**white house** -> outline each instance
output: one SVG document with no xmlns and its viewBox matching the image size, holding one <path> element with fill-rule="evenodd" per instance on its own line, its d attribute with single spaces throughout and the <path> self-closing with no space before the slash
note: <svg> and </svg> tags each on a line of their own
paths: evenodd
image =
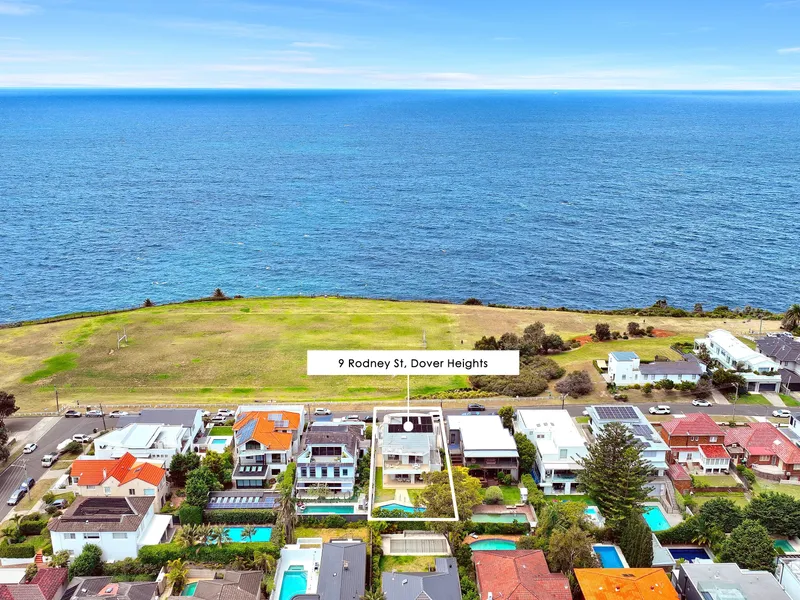
<svg viewBox="0 0 800 600">
<path fill-rule="evenodd" d="M 423 473 L 442 471 L 442 462 L 439 451 L 441 440 L 441 424 L 433 419 L 432 414 L 409 412 L 386 414 L 379 430 L 380 457 L 384 483 L 422 483 Z"/>
<path fill-rule="evenodd" d="M 543 488 L 545 494 L 570 494 L 575 492 L 577 473 L 583 468 L 577 463 L 577 459 L 585 457 L 588 453 L 585 439 L 575 422 L 566 410 L 517 410 L 514 430 L 525 435 L 537 446 L 537 454 L 532 475 L 539 486 Z"/>
<path fill-rule="evenodd" d="M 747 390 L 755 392 L 768 391 L 779 391 L 781 383 L 780 364 L 757 351 L 753 350 L 731 333 L 725 330 L 718 329 L 710 332 L 706 338 L 695 339 L 694 344 L 695 352 L 703 346 L 707 349 L 711 358 L 715 359 L 726 369 L 735 370 L 741 374 L 747 383 Z"/>
<path fill-rule="evenodd" d="M 149 424 L 184 427 L 186 431 L 182 437 L 186 437 L 194 442 L 204 434 L 204 426 L 201 409 L 154 408 L 146 408 L 136 414 L 120 417 L 116 425 L 117 430 L 132 424 Z"/>
<path fill-rule="evenodd" d="M 668 379 L 676 383 L 686 382 L 697 383 L 706 371 L 706 366 L 693 357 L 687 360 L 671 361 L 660 361 L 648 363 L 641 363 L 639 356 L 634 352 L 626 351 L 609 352 L 608 361 L 608 381 L 619 386 L 626 386 L 649 383 L 653 384 L 664 379 Z"/>
<path fill-rule="evenodd" d="M 162 461 L 168 466 L 173 456 L 178 453 L 185 453 L 191 450 L 194 439 L 191 435 L 191 430 L 181 425 L 172 425 L 141 423 L 132 423 L 120 429 L 114 430 L 94 440 L 95 456 L 99 459 L 107 460 L 120 458 L 128 452 L 138 459 L 148 459 Z"/>
<path fill-rule="evenodd" d="M 757 341 L 758 350 L 763 354 L 779 363 L 781 379 L 783 387 L 791 391 L 800 391 L 800 338 L 796 339 L 789 333 L 769 335 Z"/>
<path fill-rule="evenodd" d="M 352 496 L 354 490 L 358 457 L 361 426 L 351 426 L 344 424 L 333 426 L 318 426 L 313 423 L 304 437 L 304 448 L 297 457 L 296 490 L 298 496 L 307 495 L 323 486 L 328 490 L 327 496 L 338 496 L 347 497 Z"/>
<path fill-rule="evenodd" d="M 515 481 L 519 479 L 519 457 L 514 439 L 509 430 L 503 427 L 501 418 L 496 415 L 454 415 L 448 417 L 449 438 L 448 443 L 453 463 L 468 466 L 472 475 L 486 480 L 495 480 L 500 472 L 509 475 Z"/>
<path fill-rule="evenodd" d="M 95 544 L 101 548 L 103 561 L 114 561 L 135 557 L 143 546 L 153 545 L 168 541 L 172 531 L 172 515 L 154 514 L 154 497 L 78 497 L 62 516 L 51 520 L 47 524 L 50 534 L 54 553 L 65 550 L 72 556 L 78 556 L 86 544 Z"/>
</svg>

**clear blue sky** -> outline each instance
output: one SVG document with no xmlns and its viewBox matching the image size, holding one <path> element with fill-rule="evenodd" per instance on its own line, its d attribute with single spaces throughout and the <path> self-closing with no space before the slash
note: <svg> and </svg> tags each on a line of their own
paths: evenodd
<svg viewBox="0 0 800 600">
<path fill-rule="evenodd" d="M 556 89 L 800 89 L 800 0 L 241 0 L 0 0 L 0 87 L 57 86 L 138 87 L 487 88 Z"/>
</svg>

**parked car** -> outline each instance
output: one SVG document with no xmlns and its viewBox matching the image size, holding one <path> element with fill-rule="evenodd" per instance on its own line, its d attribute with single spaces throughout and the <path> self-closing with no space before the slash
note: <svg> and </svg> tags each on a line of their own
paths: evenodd
<svg viewBox="0 0 800 600">
<path fill-rule="evenodd" d="M 671 414 L 671 408 L 667 405 L 659 405 L 649 408 L 649 413 L 655 415 L 666 415 Z"/>
<path fill-rule="evenodd" d="M 117 418 L 127 416 L 129 415 L 129 413 L 125 411 L 115 410 L 110 412 L 108 416 L 112 418 Z"/>
<path fill-rule="evenodd" d="M 36 443 L 30 443 L 25 445 L 23 449 L 23 453 L 28 454 L 33 453 L 37 448 L 38 447 Z"/>
<path fill-rule="evenodd" d="M 91 441 L 91 437 L 89 435 L 85 434 L 74 434 L 72 437 L 72 441 L 74 441 L 80 443 L 87 443 Z"/>
<path fill-rule="evenodd" d="M 480 416 L 480 412 L 476 412 L 472 411 L 474 412 L 465 412 L 460 415 L 462 416 Z"/>
<path fill-rule="evenodd" d="M 216 425 L 222 425 L 224 424 L 232 418 L 224 415 L 215 415 L 215 416 L 211 418 L 210 423 Z"/>
<path fill-rule="evenodd" d="M 26 495 L 27 491 L 21 488 L 19 488 L 12 493 L 7 502 L 8 506 L 13 506 L 19 503 L 25 495 Z"/>
<path fill-rule="evenodd" d="M 63 498 L 60 498 L 55 500 L 47 506 L 51 506 L 59 510 L 62 510 L 68 507 L 69 504 L 67 500 Z"/>
<path fill-rule="evenodd" d="M 209 418 L 210 416 L 210 412 L 207 410 L 203 410 L 202 413 L 202 417 L 205 418 Z"/>
<path fill-rule="evenodd" d="M 696 399 L 698 398 L 692 400 L 692 405 L 700 407 L 709 407 L 713 405 L 710 401 L 702 399 Z"/>
<path fill-rule="evenodd" d="M 314 415 L 319 416 L 327 416 L 332 414 L 330 409 L 326 408 L 315 408 L 314 413 Z"/>
<path fill-rule="evenodd" d="M 41 460 L 41 467 L 48 468 L 54 465 L 58 460 L 59 454 L 55 453 L 50 453 L 44 455 Z"/>
<path fill-rule="evenodd" d="M 82 416 L 80 412 L 76 410 L 72 409 L 65 411 L 64 417 L 69 418 L 79 418 Z"/>
<path fill-rule="evenodd" d="M 229 409 L 219 409 L 217 412 L 217 416 L 223 416 L 227 418 L 229 418 L 234 417 L 235 413 L 235 412 Z"/>
<path fill-rule="evenodd" d="M 787 409 L 779 409 L 772 412 L 772 416 L 774 417 L 783 418 L 787 418 L 791 417 L 791 412 Z"/>
<path fill-rule="evenodd" d="M 361 421 L 361 418 L 356 414 L 352 414 L 354 415 L 349 415 L 342 417 L 342 421 L 351 421 L 356 422 Z"/>
<path fill-rule="evenodd" d="M 30 477 L 29 477 L 20 485 L 20 489 L 25 489 L 23 490 L 29 491 L 34 486 L 35 482 L 34 478 Z"/>
<path fill-rule="evenodd" d="M 86 410 L 86 416 L 89 417 L 102 417 L 104 413 L 103 412 L 102 410 L 96 409 Z"/>
<path fill-rule="evenodd" d="M 370 414 L 363 417 L 362 421 L 366 423 L 373 423 L 374 421 L 374 416 Z"/>
<path fill-rule="evenodd" d="M 468 412 L 469 411 L 484 411 L 486 410 L 485 406 L 480 404 L 474 403 L 470 403 L 467 407 Z"/>
</svg>

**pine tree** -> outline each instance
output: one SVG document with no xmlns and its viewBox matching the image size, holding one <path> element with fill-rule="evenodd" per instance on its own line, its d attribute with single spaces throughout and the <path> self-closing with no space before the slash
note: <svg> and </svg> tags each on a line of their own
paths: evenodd
<svg viewBox="0 0 800 600">
<path fill-rule="evenodd" d="M 620 541 L 620 548 L 628 563 L 631 568 L 648 568 L 652 567 L 653 557 L 653 551 L 652 532 L 642 516 L 638 512 L 630 516 L 625 522 Z"/>
<path fill-rule="evenodd" d="M 578 474 L 578 482 L 582 484 L 587 495 L 593 498 L 605 518 L 607 526 L 617 531 L 632 512 L 639 512 L 639 507 L 647 499 L 649 490 L 647 483 L 653 472 L 651 465 L 642 457 L 641 446 L 627 426 L 621 423 L 611 422 L 604 426 L 593 444 L 589 445 L 587 457 L 578 459 L 583 469 Z"/>
</svg>

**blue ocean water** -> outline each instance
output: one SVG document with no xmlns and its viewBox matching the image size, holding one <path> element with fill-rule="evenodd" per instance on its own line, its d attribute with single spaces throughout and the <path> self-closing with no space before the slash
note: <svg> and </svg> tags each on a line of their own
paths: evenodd
<svg viewBox="0 0 800 600">
<path fill-rule="evenodd" d="M 79 310 L 113 308 L 203 296 L 220 286 L 229 295 L 329 294 L 462 300 L 470 296 L 499 303 L 603 308 L 649 304 L 662 295 L 675 305 L 756 305 L 780 311 L 800 298 L 800 94 L 786 93 L 459 92 L 237 91 L 2 91 L 0 105 L 0 323 Z"/>
</svg>

